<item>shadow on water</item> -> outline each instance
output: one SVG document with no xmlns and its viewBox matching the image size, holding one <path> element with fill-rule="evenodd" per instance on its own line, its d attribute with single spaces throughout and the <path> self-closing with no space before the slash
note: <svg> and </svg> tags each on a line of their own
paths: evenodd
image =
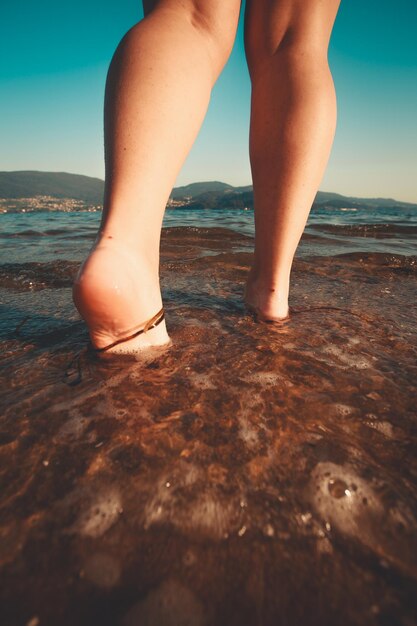
<svg viewBox="0 0 417 626">
<path fill-rule="evenodd" d="M 13 283 L 2 299 L 9 312 L 9 333 L 3 333 L 1 371 L 4 383 L 0 427 L 1 485 L 0 520 L 0 611 L 4 625 L 215 626 L 342 625 L 409 626 L 416 623 L 417 478 L 415 405 L 416 379 L 416 313 L 406 307 L 417 282 L 414 266 L 401 261 L 386 263 L 361 255 L 297 260 L 293 278 L 294 316 L 281 327 L 256 323 L 242 305 L 242 291 L 250 260 L 243 238 L 231 237 L 213 246 L 195 230 L 176 255 L 174 240 L 162 260 L 163 291 L 172 346 L 137 356 L 94 358 L 85 351 L 87 334 L 73 312 L 68 286 L 62 285 L 62 265 L 57 286 L 45 273 L 45 285 L 26 291 Z M 81 377 L 76 384 L 66 384 L 65 371 L 79 357 Z M 186 243 L 194 251 L 187 260 L 182 254 Z"/>
</svg>

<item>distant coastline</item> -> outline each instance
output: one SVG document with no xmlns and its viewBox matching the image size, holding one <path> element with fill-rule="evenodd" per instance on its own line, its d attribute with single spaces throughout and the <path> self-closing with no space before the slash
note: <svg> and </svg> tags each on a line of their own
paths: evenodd
<svg viewBox="0 0 417 626">
<path fill-rule="evenodd" d="M 53 211 L 72 212 L 77 211 L 94 212 L 102 210 L 102 199 L 104 191 L 104 180 L 75 174 L 50 172 L 21 171 L 19 172 L 0 172 L 0 213 L 27 213 L 43 211 Z M 207 181 L 194 183 L 173 189 L 167 204 L 167 209 L 227 209 L 253 209 L 253 194 L 252 185 L 237 187 L 218 181 Z M 417 204 L 398 201 L 390 198 L 361 198 L 344 196 L 338 193 L 318 191 L 312 208 L 329 210 L 336 209 L 370 209 L 391 208 L 409 210 L 417 210 Z"/>
</svg>

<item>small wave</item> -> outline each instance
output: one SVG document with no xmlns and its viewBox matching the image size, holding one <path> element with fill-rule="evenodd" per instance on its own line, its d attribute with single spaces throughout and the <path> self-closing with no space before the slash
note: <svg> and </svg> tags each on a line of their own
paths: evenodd
<svg viewBox="0 0 417 626">
<path fill-rule="evenodd" d="M 8 289 L 27 290 L 29 289 L 34 290 L 48 288 L 54 288 L 71 287 L 80 263 L 62 260 L 63 261 L 57 261 L 42 263 L 4 264 L 0 266 L 0 287 Z"/>
<path fill-rule="evenodd" d="M 344 259 L 365 264 L 383 266 L 391 268 L 410 270 L 412 273 L 417 272 L 417 256 L 408 256 L 404 255 L 375 252 L 371 253 L 357 252 L 352 252 L 338 255 L 334 258 L 340 259 Z"/>
<path fill-rule="evenodd" d="M 252 240 L 252 237 L 235 231 L 231 229 L 219 227 L 182 226 L 176 227 L 166 227 L 162 229 L 162 238 L 171 239 L 181 238 L 181 240 L 188 239 L 193 239 L 216 240 L 220 239 L 230 241 Z"/>
<path fill-rule="evenodd" d="M 385 223 L 379 224 L 332 224 L 327 223 L 323 224 L 312 224 L 308 226 L 308 228 L 316 231 L 321 231 L 327 233 L 345 235 L 351 235 L 359 237 L 388 238 L 397 235 L 406 235 L 410 236 L 417 235 L 417 225 L 407 225 L 395 223 L 389 224 Z"/>
<path fill-rule="evenodd" d="M 190 263 L 193 267 L 203 269 L 210 269 L 214 267 L 220 270 L 233 268 L 236 272 L 244 268 L 245 273 L 250 266 L 252 258 L 252 254 L 244 251 L 235 251 L 233 252 L 225 252 L 217 254 L 205 255 L 191 260 Z"/>
<path fill-rule="evenodd" d="M 43 231 L 34 230 L 30 229 L 16 232 L 6 232 L 0 233 L 0 238 L 6 239 L 13 238 L 32 238 L 50 236 L 63 235 L 71 237 L 78 237 L 79 229 L 58 228 L 60 229 L 50 229 Z"/>
<path fill-rule="evenodd" d="M 25 231 L 15 232 L 4 232 L 0 233 L 0 238 L 5 239 L 23 237 L 23 238 L 28 237 L 39 237 L 44 236 L 44 232 L 40 231 L 32 230 L 23 230 Z"/>
<path fill-rule="evenodd" d="M 382 273 L 386 272 L 413 275 L 417 275 L 417 256 L 410 256 L 377 252 L 350 252 L 329 256 L 314 256 L 314 264 L 309 263 L 307 258 L 296 261 L 296 267 L 314 273 L 322 274 L 323 273 L 335 276 L 341 272 L 346 275 L 348 269 L 354 270 L 360 267 L 362 272 L 373 273 Z"/>
</svg>

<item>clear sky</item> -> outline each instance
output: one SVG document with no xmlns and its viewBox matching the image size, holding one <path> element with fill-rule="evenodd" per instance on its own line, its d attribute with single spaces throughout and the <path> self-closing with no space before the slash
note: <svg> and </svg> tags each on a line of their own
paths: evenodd
<svg viewBox="0 0 417 626">
<path fill-rule="evenodd" d="M 65 171 L 104 178 L 103 156 L 102 105 L 105 80 L 108 64 L 120 38 L 142 15 L 139 0 L 75 0 L 62 4 L 57 0 L 2 2 L 0 18 L 0 170 L 24 170 Z M 329 57 L 336 85 L 338 101 L 338 125 L 332 155 L 320 189 L 364 197 L 391 197 L 417 203 L 417 3 L 413 0 L 343 0 L 334 29 Z M 177 184 L 206 180 L 219 180 L 236 185 L 249 184 L 251 180 L 247 152 L 250 86 L 244 59 L 241 23 L 237 40 L 229 62 L 215 87 L 209 112 L 199 137 L 178 179 Z"/>
</svg>

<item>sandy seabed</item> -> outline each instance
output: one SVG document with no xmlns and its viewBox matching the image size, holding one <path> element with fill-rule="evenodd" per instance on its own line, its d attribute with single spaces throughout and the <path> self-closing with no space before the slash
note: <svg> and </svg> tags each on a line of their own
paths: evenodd
<svg viewBox="0 0 417 626">
<path fill-rule="evenodd" d="M 87 332 L 71 306 L 70 285 L 78 264 L 75 260 L 2 265 L 0 274 L 1 300 L 4 313 L 1 338 L 0 499 L 0 621 L 3 626 L 354 626 L 411 626 L 417 623 L 417 555 L 416 358 L 417 353 L 415 296 L 417 273 L 415 258 L 378 252 L 302 255 L 294 265 L 291 321 L 280 326 L 257 323 L 243 306 L 242 295 L 253 247 L 253 238 L 226 229 L 182 228 L 163 230 L 161 273 L 163 294 L 172 346 L 143 355 L 95 359 L 86 353 Z M 316 246 L 315 234 L 306 235 L 303 246 Z"/>
</svg>

